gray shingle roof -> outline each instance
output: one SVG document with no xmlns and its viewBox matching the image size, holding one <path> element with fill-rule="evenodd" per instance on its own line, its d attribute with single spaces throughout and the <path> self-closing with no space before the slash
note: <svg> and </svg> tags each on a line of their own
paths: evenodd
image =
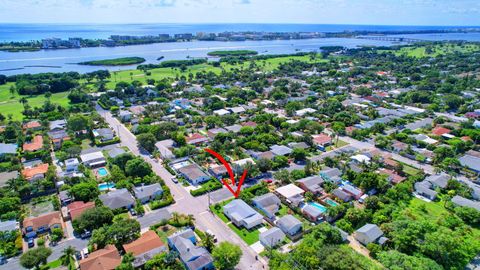
<svg viewBox="0 0 480 270">
<path fill-rule="evenodd" d="M 134 188 L 134 193 L 136 198 L 140 199 L 150 197 L 152 196 L 158 192 L 163 192 L 163 190 L 160 184 L 159 183 L 155 183 L 155 184 L 148 185 L 137 187 Z"/>
<path fill-rule="evenodd" d="M 279 206 L 281 202 L 280 200 L 275 194 L 271 193 L 267 193 L 265 194 L 257 197 L 253 199 L 253 202 L 257 205 L 261 206 L 261 207 L 272 215 L 278 212 Z"/>
<path fill-rule="evenodd" d="M 0 222 L 0 232 L 10 232 L 8 231 L 18 230 L 18 222 L 14 220 L 10 220 L 6 221 Z"/>
<path fill-rule="evenodd" d="M 296 181 L 297 183 L 301 183 L 311 192 L 319 192 L 323 191 L 323 188 L 321 186 L 324 182 L 323 178 L 319 176 L 311 176 L 309 177 L 303 178 Z"/>
<path fill-rule="evenodd" d="M 133 205 L 135 202 L 135 200 L 128 190 L 124 188 L 124 189 L 115 190 L 105 194 L 100 195 L 99 198 L 103 203 L 106 206 L 112 209 L 116 209 Z"/>
<path fill-rule="evenodd" d="M 380 228 L 377 225 L 373 224 L 367 224 L 357 230 L 356 232 L 357 234 L 361 234 L 365 236 L 369 242 L 373 242 L 379 238 L 383 235 L 383 233 Z"/>
<path fill-rule="evenodd" d="M 0 154 L 16 154 L 17 146 L 16 144 L 10 144 L 0 143 Z"/>
<path fill-rule="evenodd" d="M 286 146 L 280 145 L 274 145 L 270 147 L 272 153 L 276 155 L 286 155 L 291 154 L 293 150 L 290 148 Z"/>
<path fill-rule="evenodd" d="M 465 155 L 459 158 L 459 160 L 461 165 L 469 168 L 470 169 L 477 171 L 480 171 L 480 158 L 470 155 Z"/>
<path fill-rule="evenodd" d="M 286 215 L 282 217 L 277 221 L 277 224 L 279 227 L 288 231 L 290 230 L 299 224 L 302 224 L 302 222 L 300 221 L 292 215 Z"/>
<path fill-rule="evenodd" d="M 457 195 L 451 199 L 452 203 L 453 203 L 458 206 L 467 207 L 473 208 L 479 211 L 480 211 L 480 202 L 471 200 Z"/>
</svg>

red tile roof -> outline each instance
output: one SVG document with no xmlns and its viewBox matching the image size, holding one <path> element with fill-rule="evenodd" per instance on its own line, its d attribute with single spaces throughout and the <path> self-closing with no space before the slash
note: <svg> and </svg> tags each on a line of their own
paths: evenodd
<svg viewBox="0 0 480 270">
<path fill-rule="evenodd" d="M 117 249 L 112 245 L 107 245 L 104 249 L 100 249 L 89 254 L 88 258 L 79 261 L 80 269 L 83 270 L 113 270 L 121 264 L 121 258 L 119 254 Z"/>
<path fill-rule="evenodd" d="M 258 125 L 254 122 L 252 121 L 249 121 L 241 123 L 242 126 L 246 126 L 255 127 Z"/>
<path fill-rule="evenodd" d="M 434 128 L 431 132 L 431 134 L 438 136 L 442 136 L 443 135 L 451 132 L 451 130 L 440 126 L 438 126 Z"/>
<path fill-rule="evenodd" d="M 165 246 L 158 235 L 153 231 L 149 230 L 136 240 L 128 244 L 123 245 L 123 247 L 126 253 L 132 252 L 134 256 L 137 256 L 158 248 L 163 247 Z"/>
<path fill-rule="evenodd" d="M 22 175 L 28 180 L 34 177 L 35 175 L 40 174 L 45 174 L 48 170 L 49 164 L 43 163 L 42 164 L 35 166 L 37 167 L 27 168 L 22 171 Z"/>
<path fill-rule="evenodd" d="M 331 137 L 326 134 L 322 134 L 324 133 L 317 135 L 313 135 L 313 141 L 315 144 L 324 145 L 328 143 L 331 143 L 332 140 Z"/>
<path fill-rule="evenodd" d="M 186 137 L 186 142 L 189 143 L 194 143 L 201 142 L 205 140 L 207 140 L 208 139 L 204 136 L 198 133 L 194 133 L 190 135 L 191 136 Z"/>
<path fill-rule="evenodd" d="M 36 135 L 30 143 L 25 143 L 23 146 L 23 150 L 31 152 L 39 150 L 43 147 L 43 137 L 40 135 Z"/>
<path fill-rule="evenodd" d="M 32 129 L 41 127 L 41 125 L 39 121 L 31 121 L 29 122 L 24 124 L 23 127 L 25 129 Z"/>
<path fill-rule="evenodd" d="M 82 201 L 75 201 L 68 205 L 67 208 L 71 219 L 74 220 L 80 216 L 81 216 L 82 213 L 87 210 L 95 207 L 95 203 L 93 202 L 89 202 L 85 203 Z"/>
<path fill-rule="evenodd" d="M 49 227 L 54 226 L 52 225 L 58 224 L 62 225 L 62 221 L 61 214 L 58 210 L 54 212 L 49 213 L 36 217 L 31 217 L 24 219 L 23 224 L 24 228 L 28 227 L 32 227 L 34 231 L 38 229 L 38 228 L 46 225 Z"/>
</svg>

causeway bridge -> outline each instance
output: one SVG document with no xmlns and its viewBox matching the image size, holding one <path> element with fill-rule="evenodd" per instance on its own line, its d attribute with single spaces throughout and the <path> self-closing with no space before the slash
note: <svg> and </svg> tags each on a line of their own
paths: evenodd
<svg viewBox="0 0 480 270">
<path fill-rule="evenodd" d="M 428 41 L 426 40 L 418 39 L 402 37 L 383 36 L 379 35 L 367 35 L 365 36 L 357 36 L 354 38 L 361 39 L 377 40 L 384 41 L 398 42 L 413 43 L 417 42 Z"/>
</svg>

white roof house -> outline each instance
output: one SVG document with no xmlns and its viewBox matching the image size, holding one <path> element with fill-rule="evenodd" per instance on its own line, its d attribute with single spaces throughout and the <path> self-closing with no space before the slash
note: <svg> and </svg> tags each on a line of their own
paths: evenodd
<svg viewBox="0 0 480 270">
<path fill-rule="evenodd" d="M 238 199 L 235 199 L 223 207 L 223 212 L 236 226 L 240 227 L 242 226 L 248 229 L 252 228 L 259 225 L 263 222 L 263 216 L 256 211 L 242 200 Z"/>
<path fill-rule="evenodd" d="M 229 110 L 221 109 L 217 110 L 214 110 L 213 113 L 220 116 L 226 115 L 232 113 Z"/>
<path fill-rule="evenodd" d="M 303 108 L 305 109 L 298 110 L 294 113 L 298 116 L 303 116 L 308 113 L 313 113 L 317 111 L 317 110 L 310 108 Z"/>
<path fill-rule="evenodd" d="M 361 154 L 356 154 L 358 155 L 351 156 L 351 160 L 352 160 L 358 163 L 362 163 L 369 164 L 370 162 L 370 158 L 368 156 Z"/>
<path fill-rule="evenodd" d="M 83 164 L 90 167 L 100 166 L 105 164 L 106 162 L 105 158 L 102 152 L 100 151 L 95 152 L 81 155 L 80 154 L 80 158 Z"/>
<path fill-rule="evenodd" d="M 293 184 L 288 184 L 288 185 L 277 188 L 276 191 L 278 194 L 284 198 L 289 202 L 295 205 L 298 205 L 302 200 L 303 202 L 303 195 L 305 192 L 304 190 Z"/>
</svg>

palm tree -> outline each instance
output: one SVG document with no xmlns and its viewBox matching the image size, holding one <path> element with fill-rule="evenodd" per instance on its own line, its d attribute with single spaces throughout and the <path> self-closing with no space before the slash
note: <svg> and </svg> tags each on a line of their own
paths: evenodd
<svg viewBox="0 0 480 270">
<path fill-rule="evenodd" d="M 26 106 L 24 105 L 28 103 L 28 102 L 27 98 L 23 97 L 19 99 L 19 102 L 24 106 Z"/>
<path fill-rule="evenodd" d="M 179 217 L 179 213 L 175 212 L 172 213 L 172 218 L 175 223 L 178 223 L 179 219 L 180 215 Z"/>
<path fill-rule="evenodd" d="M 61 262 L 63 266 L 67 266 L 69 270 L 73 270 L 76 268 L 75 261 L 75 253 L 77 252 L 75 248 L 71 246 L 69 246 L 62 251 L 62 255 L 60 258 Z"/>
<path fill-rule="evenodd" d="M 214 236 L 208 233 L 205 233 L 205 236 L 203 240 L 202 241 L 202 246 L 206 248 L 209 252 L 211 252 L 215 244 L 214 241 Z"/>
</svg>

